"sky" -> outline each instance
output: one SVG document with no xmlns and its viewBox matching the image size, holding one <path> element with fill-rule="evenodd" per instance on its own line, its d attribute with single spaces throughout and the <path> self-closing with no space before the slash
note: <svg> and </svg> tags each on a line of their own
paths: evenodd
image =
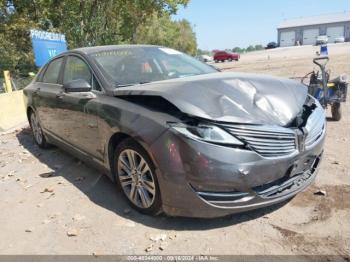
<svg viewBox="0 0 350 262">
<path fill-rule="evenodd" d="M 184 18 L 190 21 L 194 28 L 197 38 L 198 47 L 205 50 L 222 49 L 238 47 L 245 47 L 258 44 L 266 45 L 268 42 L 277 41 L 277 26 L 284 20 L 290 18 L 301 17 L 332 13 L 350 11 L 350 0 L 191 0 L 186 8 L 180 8 L 174 19 L 180 19 Z"/>
</svg>

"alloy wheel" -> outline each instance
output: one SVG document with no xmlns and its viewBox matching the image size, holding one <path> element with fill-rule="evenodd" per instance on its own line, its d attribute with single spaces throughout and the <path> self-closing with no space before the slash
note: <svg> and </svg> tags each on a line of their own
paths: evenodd
<svg viewBox="0 0 350 262">
<path fill-rule="evenodd" d="M 120 184 L 124 192 L 131 202 L 138 207 L 142 209 L 146 209 L 150 207 L 155 200 L 156 196 L 156 187 L 154 177 L 152 173 L 151 169 L 146 161 L 140 154 L 135 151 L 131 149 L 126 149 L 120 153 L 117 161 L 118 173 Z"/>
<path fill-rule="evenodd" d="M 40 145 L 43 143 L 43 134 L 42 130 L 40 126 L 40 124 L 35 114 L 36 113 L 32 113 L 30 117 L 32 131 L 34 136 L 35 141 Z"/>
</svg>

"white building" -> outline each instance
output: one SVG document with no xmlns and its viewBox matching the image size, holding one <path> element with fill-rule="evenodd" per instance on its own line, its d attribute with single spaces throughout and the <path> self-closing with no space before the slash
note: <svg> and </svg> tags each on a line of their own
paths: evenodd
<svg viewBox="0 0 350 262">
<path fill-rule="evenodd" d="M 278 43 L 281 47 L 288 46 L 293 46 L 298 42 L 302 45 L 312 45 L 316 44 L 316 38 L 321 35 L 328 35 L 328 43 L 334 43 L 335 39 L 339 37 L 344 37 L 346 41 L 350 41 L 350 11 L 346 12 L 315 16 L 295 18 L 293 19 L 288 19 L 282 22 L 277 28 L 278 32 Z"/>
</svg>

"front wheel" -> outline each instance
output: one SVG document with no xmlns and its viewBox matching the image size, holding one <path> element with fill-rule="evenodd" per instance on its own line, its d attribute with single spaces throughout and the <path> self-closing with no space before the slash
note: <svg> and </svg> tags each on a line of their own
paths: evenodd
<svg viewBox="0 0 350 262">
<path fill-rule="evenodd" d="M 31 127 L 34 138 L 35 143 L 41 148 L 49 148 L 50 145 L 47 142 L 43 132 L 39 121 L 38 118 L 34 112 L 31 112 L 30 115 L 30 127 Z"/>
<path fill-rule="evenodd" d="M 341 104 L 338 102 L 334 103 L 333 103 L 331 107 L 332 119 L 335 121 L 340 121 L 342 116 L 342 113 Z"/>
<path fill-rule="evenodd" d="M 153 163 L 145 150 L 137 143 L 131 139 L 126 139 L 118 145 L 115 151 L 114 159 L 117 181 L 129 203 L 136 209 L 142 213 L 151 215 L 155 215 L 159 213 L 161 209 L 161 200 L 159 187 Z"/>
</svg>

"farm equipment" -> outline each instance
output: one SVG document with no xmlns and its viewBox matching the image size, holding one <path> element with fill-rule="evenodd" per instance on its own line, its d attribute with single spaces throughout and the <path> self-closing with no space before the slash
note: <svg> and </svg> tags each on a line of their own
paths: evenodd
<svg viewBox="0 0 350 262">
<path fill-rule="evenodd" d="M 346 102 L 347 94 L 347 90 L 348 84 L 346 75 L 341 75 L 334 79 L 330 81 L 330 71 L 326 67 L 329 60 L 328 56 L 316 57 L 318 58 L 313 59 L 313 63 L 317 65 L 320 69 L 320 71 L 313 71 L 307 74 L 302 80 L 303 84 L 308 77 L 310 80 L 308 85 L 308 93 L 318 99 L 321 104 L 325 109 L 329 106 L 331 106 L 332 119 L 335 121 L 339 121 L 342 116 L 341 103 Z"/>
</svg>

